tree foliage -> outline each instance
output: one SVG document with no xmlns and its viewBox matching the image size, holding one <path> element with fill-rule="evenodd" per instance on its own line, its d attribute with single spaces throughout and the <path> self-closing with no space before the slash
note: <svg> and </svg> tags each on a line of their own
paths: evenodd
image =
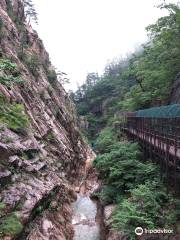
<svg viewBox="0 0 180 240">
<path fill-rule="evenodd" d="M 132 111 L 157 105 L 167 104 L 168 102 L 174 80 L 180 69 L 180 9 L 178 4 L 163 4 L 158 7 L 167 10 L 168 15 L 160 18 L 157 22 L 151 25 L 146 28 L 149 37 L 149 41 L 143 45 L 132 54 L 123 59 L 117 59 L 108 64 L 105 68 L 104 74 L 100 77 L 95 73 L 88 74 L 86 81 L 75 93 L 73 97 L 76 103 L 78 112 L 80 115 L 89 116 L 91 113 L 91 119 L 102 118 L 106 115 L 106 123 L 108 123 L 108 119 L 112 118 L 117 112 Z M 88 133 L 94 137 L 97 133 L 97 128 L 99 131 L 105 126 L 98 122 L 94 132 Z"/>
<path fill-rule="evenodd" d="M 105 153 L 109 152 L 115 144 L 117 140 L 115 136 L 114 137 L 113 129 L 110 127 L 106 127 L 108 128 L 104 128 L 99 134 L 97 139 L 96 140 L 96 145 L 95 143 L 96 150 L 97 152 L 102 154 Z"/>
<path fill-rule="evenodd" d="M 96 167 L 100 174 L 100 177 L 104 180 L 105 185 L 109 185 L 115 187 L 118 192 L 124 194 L 131 189 L 135 187 L 142 182 L 144 182 L 149 179 L 155 179 L 158 175 L 158 171 L 156 166 L 151 163 L 143 163 L 139 160 L 140 158 L 140 152 L 137 144 L 133 143 L 125 142 L 117 142 L 112 146 L 110 142 L 109 152 L 100 155 L 96 158 L 94 163 Z M 106 147 L 107 141 L 104 147 Z"/>
<path fill-rule="evenodd" d="M 134 229 L 139 226 L 149 228 L 173 228 L 173 225 L 179 216 L 179 211 L 175 209 L 175 205 L 171 197 L 167 195 L 162 183 L 160 183 L 159 172 L 158 166 L 149 161 L 145 162 L 141 162 L 141 153 L 137 144 L 128 142 L 123 139 L 120 143 L 113 129 L 114 123 L 122 112 L 133 111 L 140 109 L 164 104 L 168 102 L 174 80 L 180 69 L 180 9 L 178 4 L 168 4 L 162 3 L 159 8 L 168 10 L 167 16 L 162 17 L 155 23 L 147 27 L 149 38 L 148 42 L 142 45 L 137 51 L 125 58 L 113 61 L 105 67 L 104 74 L 100 77 L 93 73 L 87 76 L 86 82 L 73 94 L 73 98 L 77 105 L 78 114 L 85 116 L 89 122 L 88 136 L 95 141 L 95 148 L 98 154 L 94 164 L 98 171 L 103 183 L 102 189 L 99 195 L 104 204 L 116 203 L 118 205 L 113 216 L 113 228 L 135 240 Z"/>
<path fill-rule="evenodd" d="M 105 128 L 100 134 L 97 140 L 97 147 L 101 154 L 98 155 L 94 162 L 94 164 L 98 171 L 103 184 L 101 191 L 98 195 L 105 205 L 115 203 L 117 206 L 112 216 L 112 227 L 123 235 L 127 235 L 132 240 L 136 239 L 134 231 L 136 227 L 140 227 L 150 229 L 168 228 L 172 228 L 178 217 L 178 211 L 175 207 L 175 201 L 169 194 L 168 196 L 163 185 L 160 181 L 159 170 L 158 166 L 149 161 L 147 162 L 142 162 L 141 155 L 138 144 L 125 141 L 118 142 L 114 131 L 110 128 Z"/>
<path fill-rule="evenodd" d="M 32 21 L 36 23 L 37 25 L 38 21 L 37 13 L 36 11 L 32 0 L 22 0 L 22 1 L 24 8 L 25 12 L 25 16 L 29 23 Z"/>
<path fill-rule="evenodd" d="M 172 228 L 172 224 L 175 224 L 176 218 L 174 209 L 175 207 L 175 203 L 171 197 L 167 195 L 165 191 L 161 185 L 157 182 L 146 182 L 148 183 L 138 185 L 137 187 L 130 191 L 130 197 L 126 198 L 119 202 L 115 211 L 114 212 L 112 222 L 113 220 L 112 226 L 117 230 L 131 238 L 129 239 L 135 240 L 136 236 L 134 232 L 135 228 L 140 226 L 147 229 L 155 229 Z"/>
<path fill-rule="evenodd" d="M 149 42 L 144 45 L 142 53 L 134 55 L 130 62 L 128 70 L 126 74 L 132 77 L 136 80 L 136 85 L 131 88 L 129 92 L 125 96 L 123 104 L 123 109 L 125 110 L 129 107 L 134 110 L 140 108 L 149 107 L 155 103 L 160 104 L 167 102 L 171 91 L 171 87 L 176 76 L 180 69 L 180 43 L 179 39 L 180 35 L 180 9 L 178 5 L 172 4 L 168 5 L 164 4 L 159 7 L 162 9 L 166 9 L 169 11 L 169 15 L 161 18 L 154 24 L 151 25 L 146 28 L 148 32 L 149 38 Z"/>
</svg>

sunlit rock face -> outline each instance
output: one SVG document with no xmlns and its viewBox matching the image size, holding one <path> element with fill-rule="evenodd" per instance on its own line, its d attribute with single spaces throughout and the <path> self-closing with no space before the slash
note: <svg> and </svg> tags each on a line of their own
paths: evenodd
<svg viewBox="0 0 180 240">
<path fill-rule="evenodd" d="M 104 207 L 104 220 L 105 226 L 107 230 L 107 234 L 106 239 L 109 240 L 126 240 L 126 237 L 117 232 L 116 230 L 112 229 L 112 225 L 111 227 L 112 221 L 112 216 L 113 212 L 116 207 L 116 205 L 115 204 L 111 204 Z"/>
<path fill-rule="evenodd" d="M 171 105 L 172 103 L 175 104 L 180 104 L 180 73 L 179 73 L 176 78 L 173 86 L 171 97 Z"/>
<path fill-rule="evenodd" d="M 30 25 L 25 22 L 25 14 L 20 0 L 0 0 L 0 15 L 3 25 L 2 29 L 3 33 L 0 38 L 1 57 L 9 59 L 18 66 L 17 68 L 24 80 L 24 84 L 16 85 L 8 88 L 0 84 L 0 93 L 9 104 L 18 103 L 24 105 L 29 121 L 29 125 L 25 130 L 18 132 L 14 131 L 1 121 L 0 122 L 0 200 L 4 205 L 1 215 L 3 221 L 10 215 L 15 213 L 24 229 L 14 236 L 10 233 L 5 234 L 1 232 L 2 227 L 0 223 L 0 239 L 14 239 L 14 237 L 22 239 L 71 239 L 73 232 L 71 225 L 71 211 L 69 207 L 70 203 L 75 197 L 72 187 L 80 177 L 83 170 L 85 161 L 88 155 L 87 151 L 88 147 L 83 141 L 78 129 L 74 105 L 60 83 L 56 81 L 52 82 L 49 74 L 53 72 L 53 68 L 49 60 L 49 56 L 37 34 Z M 12 2 L 12 8 L 8 11 L 8 4 Z M 21 53 L 23 43 L 23 55 Z"/>
</svg>

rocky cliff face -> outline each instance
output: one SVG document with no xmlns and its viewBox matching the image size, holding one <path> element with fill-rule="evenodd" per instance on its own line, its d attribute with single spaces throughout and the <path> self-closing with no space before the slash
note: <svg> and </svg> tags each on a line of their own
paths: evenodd
<svg viewBox="0 0 180 240">
<path fill-rule="evenodd" d="M 174 83 L 171 96 L 171 101 L 170 99 L 171 104 L 180 104 L 180 73 L 179 73 L 176 78 Z"/>
<path fill-rule="evenodd" d="M 2 109 L 10 109 L 7 115 L 5 111 L 5 117 L 0 115 L 0 239 L 68 239 L 72 239 L 73 231 L 70 224 L 71 218 L 71 211 L 69 207 L 70 202 L 74 197 L 74 193 L 72 189 L 76 181 L 81 177 L 81 173 L 86 159 L 88 146 L 84 143 L 77 127 L 74 105 L 61 85 L 57 80 L 47 52 L 37 34 L 25 20 L 25 15 L 21 0 L 0 0 L 0 57 L 4 59 L 9 59 L 17 65 L 17 71 L 21 73 L 21 77 L 25 82 L 22 84 L 15 84 L 8 87 L 0 84 L 0 95 L 4 100 L 1 102 L 6 106 Z M 18 129 L 6 123 L 12 118 L 13 121 L 18 121 L 15 117 L 18 111 L 22 114 L 27 116 L 28 120 L 28 126 Z M 24 106 L 24 110 L 19 111 L 19 106 Z"/>
</svg>

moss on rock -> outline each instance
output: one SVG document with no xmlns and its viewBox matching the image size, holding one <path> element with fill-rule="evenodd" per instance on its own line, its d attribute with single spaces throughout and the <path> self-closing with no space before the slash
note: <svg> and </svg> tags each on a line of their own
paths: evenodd
<svg viewBox="0 0 180 240">
<path fill-rule="evenodd" d="M 25 112 L 24 110 L 24 106 L 21 104 L 14 103 L 12 104 L 5 102 L 4 98 L 1 95 L 0 97 L 0 122 L 5 123 L 9 129 L 19 132 L 24 129 L 28 127 L 29 122 L 28 117 Z"/>
<path fill-rule="evenodd" d="M 4 236 L 8 235 L 13 236 L 13 237 L 18 235 L 19 234 L 20 234 L 23 229 L 23 225 L 22 224 L 18 218 L 16 214 L 17 213 L 12 213 L 12 214 L 8 216 L 1 220 L 0 221 L 0 236 Z"/>
</svg>

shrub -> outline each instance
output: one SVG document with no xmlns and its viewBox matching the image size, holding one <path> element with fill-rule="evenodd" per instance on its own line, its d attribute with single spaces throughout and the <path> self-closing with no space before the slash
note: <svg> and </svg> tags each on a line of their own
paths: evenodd
<svg viewBox="0 0 180 240">
<path fill-rule="evenodd" d="M 18 218 L 15 213 L 12 213 L 12 214 L 8 216 L 3 219 L 0 220 L 0 236 L 9 235 L 13 236 L 14 237 L 18 235 L 23 230 L 23 226 Z"/>
<path fill-rule="evenodd" d="M 89 109 L 89 108 L 86 102 L 84 102 L 80 103 L 82 102 L 78 103 L 77 107 L 77 111 L 80 116 L 82 115 L 82 116 L 86 115 Z M 92 115 L 88 116 L 91 121 L 91 116 Z M 74 98 L 73 101 L 75 101 Z"/>
<path fill-rule="evenodd" d="M 138 160 L 137 160 L 140 154 L 137 144 L 131 144 L 127 142 L 122 142 L 115 144 L 112 146 L 112 150 L 111 152 L 100 155 L 95 159 L 94 163 L 100 174 L 100 176 L 106 183 L 110 184 L 112 183 L 115 187 L 126 185 L 125 182 L 129 183 L 129 182 L 131 178 L 133 183 L 134 181 L 134 175 L 136 175 L 137 167 Z M 132 169 L 132 173 L 130 170 Z"/>
<path fill-rule="evenodd" d="M 38 76 L 38 73 L 40 62 L 36 54 L 29 55 L 25 54 L 27 55 L 23 56 L 24 60 L 24 62 L 27 66 L 31 73 L 36 77 Z"/>
<path fill-rule="evenodd" d="M 86 116 L 86 118 L 89 124 L 88 127 L 88 138 L 92 141 L 94 142 L 97 137 L 99 133 L 103 126 L 104 128 L 106 124 L 106 117 L 101 116 L 97 116 L 91 113 L 88 113 Z M 87 110 L 86 108 L 86 104 L 85 106 L 84 104 L 80 107 L 82 111 L 86 111 Z M 81 115 L 79 112 L 79 111 L 77 112 Z M 83 113 L 82 115 L 84 115 Z"/>
<path fill-rule="evenodd" d="M 132 239 L 136 239 L 134 231 L 136 227 L 142 226 L 142 228 L 155 229 L 168 227 L 172 227 L 175 222 L 175 210 L 173 206 L 171 197 L 167 195 L 165 191 L 162 187 L 158 182 L 149 182 L 138 186 L 134 189 L 130 191 L 131 197 L 125 199 L 120 202 L 114 212 L 112 220 L 113 220 L 113 225 L 112 223 L 113 228 L 127 235 Z"/>
<path fill-rule="evenodd" d="M 48 70 L 47 75 L 48 81 L 51 83 L 55 82 L 56 80 L 57 82 L 57 75 L 55 71 L 56 70 Z"/>
<path fill-rule="evenodd" d="M 102 191 L 100 195 L 103 201 L 110 203 L 111 202 L 116 202 L 119 195 L 128 194 L 128 190 L 135 188 L 139 184 L 143 183 L 148 180 L 152 180 L 153 181 L 159 176 L 159 172 L 158 168 L 155 164 L 149 163 L 144 163 L 140 162 L 140 153 L 138 145 L 135 143 L 122 142 L 118 142 L 111 146 L 111 150 L 109 153 L 105 153 L 100 155 L 95 159 L 94 164 L 98 171 L 99 171 L 100 177 L 103 181 L 106 186 Z M 117 192 L 114 195 L 113 192 Z"/>
<path fill-rule="evenodd" d="M 101 131 L 96 141 L 96 150 L 100 153 L 105 153 L 110 151 L 113 144 L 115 144 L 116 140 L 114 135 L 113 130 L 111 127 L 107 127 Z"/>
<path fill-rule="evenodd" d="M 119 193 L 115 187 L 108 185 L 104 185 L 101 190 L 100 193 L 95 194 L 101 199 L 101 200 L 103 204 L 103 205 L 107 205 L 112 203 L 116 203 L 119 196 Z"/>
<path fill-rule="evenodd" d="M 8 128 L 17 132 L 21 132 L 23 130 L 28 127 L 29 123 L 28 117 L 25 113 L 24 106 L 21 104 L 14 103 L 12 104 L 6 103 L 2 96 L 0 96 L 0 122 L 5 123 L 6 123 Z"/>
<path fill-rule="evenodd" d="M 0 84 L 2 84 L 8 87 L 9 87 L 15 83 L 24 83 L 24 80 L 19 77 L 20 74 L 17 69 L 16 64 L 15 64 L 11 62 L 7 59 L 0 59 L 0 71 L 1 71 L 4 73 L 0 75 Z"/>
</svg>

